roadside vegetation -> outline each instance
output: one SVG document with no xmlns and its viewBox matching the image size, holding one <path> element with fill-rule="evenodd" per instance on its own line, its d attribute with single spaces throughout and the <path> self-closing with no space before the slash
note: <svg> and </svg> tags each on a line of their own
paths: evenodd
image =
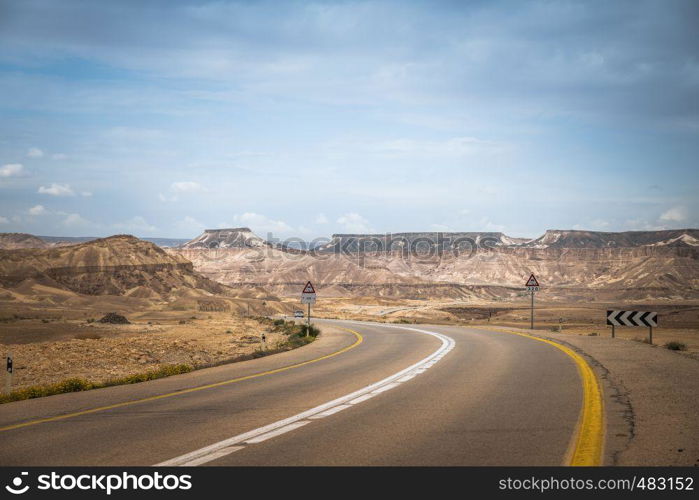
<svg viewBox="0 0 699 500">
<path fill-rule="evenodd" d="M 138 383 L 174 375 L 190 372 L 195 369 L 190 365 L 182 364 L 176 365 L 164 365 L 155 370 L 151 370 L 138 374 L 130 375 L 125 377 L 110 379 L 103 382 L 91 382 L 83 378 L 71 378 L 54 384 L 36 385 L 13 391 L 8 394 L 4 394 L 0 395 L 0 404 L 16 401 L 36 398 L 71 392 L 79 392 L 94 389 L 113 386 Z"/>
<path fill-rule="evenodd" d="M 664 345 L 667 349 L 671 350 L 680 351 L 686 351 L 687 349 L 687 345 L 681 342 L 675 341 L 669 341 Z"/>
<path fill-rule="evenodd" d="M 163 365 L 156 369 L 99 382 L 92 382 L 84 378 L 77 377 L 71 378 L 52 384 L 35 385 L 13 391 L 8 394 L 0 394 L 0 404 L 72 392 L 78 392 L 113 386 L 138 383 L 190 372 L 195 370 L 258 358 L 291 350 L 308 344 L 314 341 L 321 332 L 318 328 L 311 325 L 307 335 L 307 325 L 281 319 L 272 319 L 265 317 L 255 317 L 257 321 L 266 327 L 266 333 L 275 332 L 284 334 L 286 338 L 265 349 L 260 348 L 251 353 L 215 363 L 193 365 L 187 364 Z M 96 336 L 75 337 L 77 338 L 100 338 Z"/>
</svg>

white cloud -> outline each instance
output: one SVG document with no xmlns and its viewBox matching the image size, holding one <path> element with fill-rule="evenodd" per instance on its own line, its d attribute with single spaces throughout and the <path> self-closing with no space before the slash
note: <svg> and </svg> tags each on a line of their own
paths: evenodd
<svg viewBox="0 0 699 500">
<path fill-rule="evenodd" d="M 79 194 L 84 197 L 92 197 L 93 193 L 89 191 L 83 191 Z"/>
<path fill-rule="evenodd" d="M 480 220 L 480 227 L 483 231 L 494 232 L 505 232 L 505 226 L 503 225 L 493 223 L 490 219 L 486 217 L 482 217 Z"/>
<path fill-rule="evenodd" d="M 175 193 L 189 193 L 202 192 L 206 190 L 199 183 L 190 181 L 172 182 L 170 189 Z"/>
<path fill-rule="evenodd" d="M 205 224 L 199 221 L 195 218 L 191 216 L 185 216 L 184 218 L 179 220 L 175 222 L 175 226 L 182 232 L 181 234 L 186 233 L 192 237 L 206 228 Z"/>
<path fill-rule="evenodd" d="M 38 216 L 45 215 L 49 213 L 47 209 L 42 205 L 35 205 L 28 210 L 29 214 L 33 216 Z"/>
<path fill-rule="evenodd" d="M 27 153 L 27 157 L 32 158 L 40 158 L 44 156 L 44 152 L 40 149 L 35 147 L 33 147 L 29 149 Z"/>
<path fill-rule="evenodd" d="M 16 164 L 6 164 L 0 167 L 0 177 L 16 177 L 22 175 L 24 171 L 24 165 L 15 163 Z"/>
<path fill-rule="evenodd" d="M 68 157 L 69 156 L 63 153 L 55 153 L 50 157 L 54 160 L 66 160 Z"/>
<path fill-rule="evenodd" d="M 665 212 L 660 216 L 660 220 L 665 221 L 677 222 L 681 222 L 686 220 L 688 215 L 686 208 L 678 206 L 670 209 Z"/>
<path fill-rule="evenodd" d="M 316 217 L 315 219 L 315 223 L 318 224 L 324 224 L 328 223 L 328 219 L 323 213 L 319 213 Z"/>
<path fill-rule="evenodd" d="M 179 181 L 177 182 L 173 182 L 170 186 L 170 191 L 175 194 L 170 195 L 159 193 L 158 197 L 161 202 L 176 202 L 181 194 L 203 193 L 207 191 L 201 184 L 193 181 Z"/>
<path fill-rule="evenodd" d="M 9 221 L 6 217 L 0 216 L 0 224 L 5 224 L 9 223 Z"/>
<path fill-rule="evenodd" d="M 282 220 L 275 220 L 261 214 L 247 212 L 241 215 L 235 215 L 234 218 L 235 225 L 249 226 L 254 232 L 285 233 L 292 232 L 293 228 Z"/>
<path fill-rule="evenodd" d="M 95 224 L 76 213 L 73 213 L 68 215 L 63 221 L 63 225 L 70 227 L 87 227 L 94 226 Z"/>
<path fill-rule="evenodd" d="M 368 220 L 356 213 L 347 213 L 337 219 L 337 223 L 342 225 L 344 230 L 350 233 L 369 233 L 373 232 Z"/>
<path fill-rule="evenodd" d="M 121 230 L 132 232 L 152 232 L 157 229 L 154 225 L 149 224 L 145 218 L 141 216 L 135 216 L 130 219 L 121 223 L 114 224 L 114 227 Z"/>
<path fill-rule="evenodd" d="M 40 186 L 37 193 L 44 194 L 48 194 L 54 196 L 73 196 L 75 194 L 69 184 L 61 184 L 53 183 L 48 187 Z"/>
</svg>

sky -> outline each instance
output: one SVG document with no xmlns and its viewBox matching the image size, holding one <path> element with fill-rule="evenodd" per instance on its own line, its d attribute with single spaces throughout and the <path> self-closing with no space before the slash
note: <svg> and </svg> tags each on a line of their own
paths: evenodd
<svg viewBox="0 0 699 500">
<path fill-rule="evenodd" d="M 381 2 L 72 1 L 0 0 L 0 232 L 26 232 L 39 235 L 94 236 L 127 233 L 142 237 L 194 237 L 205 228 L 248 226 L 261 236 L 313 238 L 338 233 L 426 231 L 501 231 L 515 237 L 537 237 L 549 228 L 615 231 L 699 227 L 699 1 Z"/>
</svg>

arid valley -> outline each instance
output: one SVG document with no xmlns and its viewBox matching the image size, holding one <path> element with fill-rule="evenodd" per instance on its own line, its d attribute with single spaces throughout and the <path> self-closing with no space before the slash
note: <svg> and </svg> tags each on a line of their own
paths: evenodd
<svg viewBox="0 0 699 500">
<path fill-rule="evenodd" d="M 535 304 L 535 328 L 577 335 L 609 337 L 606 310 L 627 308 L 658 311 L 660 322 L 654 333 L 654 343 L 660 347 L 672 342 L 682 343 L 684 355 L 699 356 L 699 230 L 683 230 L 630 233 L 600 233 L 577 231 L 550 231 L 540 238 L 518 242 L 500 233 L 413 233 L 386 235 L 334 235 L 330 242 L 313 249 L 300 250 L 267 243 L 246 228 L 211 230 L 176 247 L 164 247 L 126 235 L 82 242 L 46 240 L 21 234 L 0 235 L 2 259 L 0 266 L 0 344 L 16 359 L 14 389 L 79 377 L 96 383 L 181 363 L 196 368 L 243 358 L 260 349 L 263 332 L 270 346 L 285 340 L 258 318 L 288 315 L 303 307 L 298 300 L 305 280 L 314 281 L 319 298 L 312 315 L 318 317 L 397 323 L 528 326 L 530 319 L 529 295 L 523 285 L 529 273 L 536 273 L 542 285 Z M 617 336 L 630 341 L 647 342 L 648 328 L 617 328 Z M 130 324 L 99 323 L 99 319 L 111 311 L 125 316 Z"/>
</svg>

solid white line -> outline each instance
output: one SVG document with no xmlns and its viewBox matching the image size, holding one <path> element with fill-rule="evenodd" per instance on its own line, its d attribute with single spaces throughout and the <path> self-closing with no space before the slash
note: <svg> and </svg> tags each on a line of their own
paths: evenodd
<svg viewBox="0 0 699 500">
<path fill-rule="evenodd" d="M 294 430 L 303 426 L 311 422 L 306 420 L 293 423 L 281 428 L 276 430 L 253 438 L 246 441 L 247 444 L 253 444 L 262 442 L 290 431 Z"/>
<path fill-rule="evenodd" d="M 396 382 L 394 383 L 388 384 L 380 388 L 373 391 L 372 390 L 372 394 L 379 394 L 386 391 L 394 388 L 400 384 Z"/>
<path fill-rule="evenodd" d="M 453 339 L 440 333 L 410 327 L 391 325 L 376 324 L 370 326 L 405 329 L 429 335 L 440 339 L 442 343 L 440 347 L 427 357 L 396 373 L 375 383 L 343 396 L 298 414 L 250 431 L 232 437 L 169 460 L 156 464 L 156 466 L 174 466 L 199 465 L 218 458 L 218 452 L 223 449 L 244 443 L 258 443 L 256 439 L 279 429 L 284 429 L 281 433 L 290 431 L 307 424 L 309 419 L 342 405 L 351 404 L 356 404 L 376 396 L 378 392 L 384 392 L 381 388 L 391 385 L 391 389 L 399 385 L 396 382 L 408 374 L 424 372 L 427 368 L 425 365 L 435 362 L 452 350 L 455 344 Z M 295 423 L 301 423 L 296 427 L 286 429 L 285 428 Z M 354 321 L 347 321 L 343 323 L 366 324 Z M 271 435 L 262 440 L 268 439 L 275 436 Z"/>
<path fill-rule="evenodd" d="M 330 409 L 326 411 L 311 417 L 309 418 L 312 419 L 317 419 L 324 418 L 339 412 L 343 410 L 351 407 L 351 405 L 347 404 L 343 404 L 345 405 L 340 405 Z"/>
<path fill-rule="evenodd" d="M 236 451 L 238 451 L 244 448 L 244 446 L 230 446 L 217 451 L 211 454 L 206 456 L 199 459 L 193 460 L 185 464 L 187 466 L 197 466 L 214 460 L 230 454 Z"/>
<path fill-rule="evenodd" d="M 350 401 L 349 402 L 350 405 L 355 405 L 361 403 L 374 397 L 377 394 L 369 393 L 371 394 L 366 394 Z"/>
</svg>

